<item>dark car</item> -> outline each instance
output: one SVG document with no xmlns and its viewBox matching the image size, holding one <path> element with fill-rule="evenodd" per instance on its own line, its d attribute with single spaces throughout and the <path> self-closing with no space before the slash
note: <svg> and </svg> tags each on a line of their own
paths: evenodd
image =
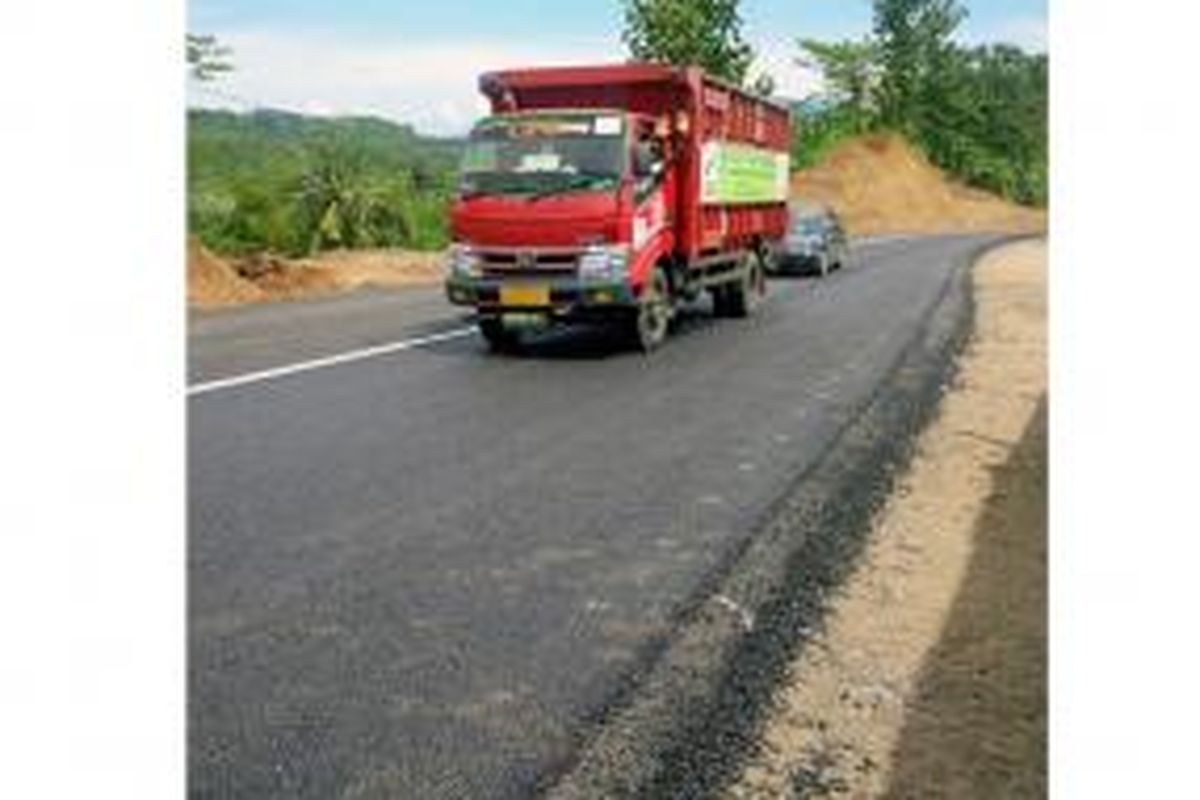
<svg viewBox="0 0 1200 800">
<path fill-rule="evenodd" d="M 848 247 L 845 232 L 836 213 L 828 209 L 805 209 L 792 212 L 787 235 L 783 241 L 775 261 L 776 271 L 782 273 L 796 272 L 817 274 L 823 277 L 834 269 L 842 267 L 847 259 Z"/>
</svg>

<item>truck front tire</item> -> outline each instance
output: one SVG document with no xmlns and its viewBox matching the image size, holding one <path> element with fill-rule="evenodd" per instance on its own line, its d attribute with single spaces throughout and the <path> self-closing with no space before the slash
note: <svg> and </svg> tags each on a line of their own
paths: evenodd
<svg viewBox="0 0 1200 800">
<path fill-rule="evenodd" d="M 491 351 L 497 353 L 512 352 L 518 349 L 520 345 L 519 333 L 505 328 L 499 319 L 481 319 L 478 323 L 478 328 L 481 335 L 487 343 Z"/>
<path fill-rule="evenodd" d="M 672 300 L 670 286 L 665 270 L 661 267 L 656 267 L 643 290 L 636 310 L 630 323 L 630 337 L 635 348 L 647 354 L 657 349 L 665 340 L 669 330 L 672 314 Z"/>
</svg>

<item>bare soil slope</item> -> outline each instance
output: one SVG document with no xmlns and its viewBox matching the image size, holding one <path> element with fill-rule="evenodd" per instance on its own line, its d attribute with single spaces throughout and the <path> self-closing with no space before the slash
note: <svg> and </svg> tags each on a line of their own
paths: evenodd
<svg viewBox="0 0 1200 800">
<path fill-rule="evenodd" d="M 933 233 L 975 231 L 1002 231 L 1029 232 L 1046 230 L 1046 213 L 1009 202 L 991 194 L 954 183 L 901 136 L 894 134 L 876 134 L 854 138 L 839 145 L 814 167 L 794 173 L 791 184 L 793 200 L 833 207 L 841 214 L 849 231 L 857 235 L 892 233 Z"/>
<path fill-rule="evenodd" d="M 367 285 L 391 286 L 436 283 L 440 277 L 441 253 L 408 251 L 396 249 L 329 252 L 310 259 L 296 260 L 264 254 L 238 259 L 224 259 L 210 252 L 193 237 L 188 244 L 188 304 L 199 307 L 213 307 L 265 300 L 291 299 L 355 289 Z"/>
<path fill-rule="evenodd" d="M 187 296 L 189 305 L 208 307 L 241 303 L 264 299 L 266 294 L 253 283 L 241 277 L 229 263 L 213 254 L 194 237 L 189 237 L 187 249 Z"/>
</svg>

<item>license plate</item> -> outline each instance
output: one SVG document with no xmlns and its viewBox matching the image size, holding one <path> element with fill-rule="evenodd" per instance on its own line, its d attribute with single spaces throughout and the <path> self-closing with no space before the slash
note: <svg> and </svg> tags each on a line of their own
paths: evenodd
<svg viewBox="0 0 1200 800">
<path fill-rule="evenodd" d="M 502 286 L 500 290 L 500 304 L 505 307 L 544 307 L 550 305 L 550 294 L 549 287 L 542 285 L 515 285 L 511 286 Z"/>
</svg>

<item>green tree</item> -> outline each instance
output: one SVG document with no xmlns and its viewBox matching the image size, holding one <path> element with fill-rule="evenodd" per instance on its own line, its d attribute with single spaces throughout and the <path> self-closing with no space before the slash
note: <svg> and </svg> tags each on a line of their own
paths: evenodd
<svg viewBox="0 0 1200 800">
<path fill-rule="evenodd" d="M 804 54 L 796 62 L 802 66 L 818 70 L 826 81 L 832 99 L 846 106 L 858 120 L 857 127 L 859 131 L 869 126 L 877 110 L 877 97 L 882 71 L 879 61 L 879 48 L 873 40 L 866 38 L 858 41 L 823 42 L 811 39 L 801 39 L 798 44 Z"/>
<path fill-rule="evenodd" d="M 1044 204 L 1047 192 L 1048 58 L 1043 54 L 1028 54 L 1013 46 L 997 45 L 967 49 L 956 48 L 944 59 L 937 73 L 929 79 L 923 114 L 915 133 L 918 141 L 935 162 L 969 182 L 999 192 L 1024 203 Z"/>
<path fill-rule="evenodd" d="M 953 55 L 952 35 L 967 15 L 965 8 L 956 0 L 874 0 L 874 28 L 883 68 L 879 94 L 881 117 L 886 124 L 909 132 L 921 124 L 921 115 L 928 110 L 928 103 L 936 101 L 932 84 L 940 75 Z"/>
<path fill-rule="evenodd" d="M 336 140 L 319 143 L 314 149 L 310 166 L 301 179 L 299 199 L 306 230 L 309 236 L 308 251 L 313 252 L 330 246 L 341 247 L 355 247 L 368 246 L 374 243 L 371 229 L 372 213 L 372 202 L 367 160 L 363 151 Z"/>
<path fill-rule="evenodd" d="M 914 14 L 894 27 L 902 33 L 893 38 L 891 56 L 880 39 L 861 42 L 800 42 L 803 53 L 799 63 L 821 69 L 827 80 L 828 94 L 797 105 L 793 159 L 797 165 L 809 165 L 841 140 L 875 126 L 899 129 L 920 146 L 933 162 L 961 180 L 1027 204 L 1041 205 L 1047 201 L 1047 163 L 1048 57 L 1043 54 L 1030 54 L 1010 45 L 967 48 L 955 45 L 947 38 L 959 16 L 949 4 L 922 5 L 931 16 L 916 15 L 917 0 L 908 0 L 904 5 Z M 918 40 L 913 31 L 933 31 L 923 45 L 902 49 L 895 42 Z M 880 29 L 893 25 L 881 17 Z M 899 3 L 888 5 L 894 12 Z"/>
<path fill-rule="evenodd" d="M 227 60 L 232 52 L 231 48 L 218 44 L 216 36 L 187 33 L 186 38 L 186 60 L 191 77 L 201 81 L 210 81 L 222 74 L 233 70 L 232 63 Z"/>
<path fill-rule="evenodd" d="M 741 37 L 741 18 L 739 12 L 739 0 L 623 0 L 625 27 L 622 37 L 635 59 L 679 65 L 699 65 L 712 74 L 739 85 L 745 84 L 754 55 L 753 50 Z M 756 87 L 759 91 L 774 88 L 761 83 Z"/>
<path fill-rule="evenodd" d="M 239 115 L 228 111 L 190 109 L 187 115 L 188 229 L 218 253 L 243 254 L 267 250 L 296 256 L 327 247 L 395 246 L 439 249 L 449 238 L 444 210 L 454 191 L 455 168 L 461 152 L 461 140 L 423 137 L 407 126 L 366 117 L 318 118 L 267 109 Z"/>
</svg>

